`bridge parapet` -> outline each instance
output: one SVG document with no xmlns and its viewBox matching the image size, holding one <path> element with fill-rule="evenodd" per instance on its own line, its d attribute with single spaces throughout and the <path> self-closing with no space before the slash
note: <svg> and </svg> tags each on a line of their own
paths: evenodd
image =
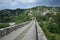
<svg viewBox="0 0 60 40">
<path fill-rule="evenodd" d="M 6 35 L 7 35 L 13 31 L 18 30 L 16 29 L 20 28 L 29 23 L 30 22 L 23 22 L 23 23 L 16 25 L 11 26 L 4 28 L 0 29 L 0 38 Z"/>
</svg>

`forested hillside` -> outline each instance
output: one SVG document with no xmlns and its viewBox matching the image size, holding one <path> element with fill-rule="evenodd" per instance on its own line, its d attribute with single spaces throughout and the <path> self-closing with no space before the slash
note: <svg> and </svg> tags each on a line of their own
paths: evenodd
<svg viewBox="0 0 60 40">
<path fill-rule="evenodd" d="M 32 13 L 34 11 L 36 13 L 32 14 L 35 16 L 39 23 L 41 27 L 44 31 L 46 35 L 48 40 L 60 40 L 60 8 L 58 7 L 36 7 L 31 10 L 33 10 Z"/>
<path fill-rule="evenodd" d="M 17 23 L 16 24 L 24 22 L 29 21 L 33 18 L 31 17 L 36 17 L 36 18 L 40 25 L 42 29 L 45 33 L 45 35 L 46 35 L 48 40 L 60 40 L 60 7 L 50 7 L 40 6 L 36 6 L 38 7 L 34 7 L 29 9 L 18 9 L 14 10 L 8 9 L 0 10 L 0 28 L 3 28 L 9 26 L 9 24 L 7 23 L 13 22 Z"/>
<path fill-rule="evenodd" d="M 4 10 L 0 10 L 0 28 L 2 28 L 10 26 L 9 23 L 13 23 L 12 22 L 16 24 L 18 24 L 24 22 L 32 20 L 30 19 L 32 18 L 28 15 L 26 10 L 28 9 L 17 9 L 13 10 L 9 9 L 2 9 Z"/>
</svg>

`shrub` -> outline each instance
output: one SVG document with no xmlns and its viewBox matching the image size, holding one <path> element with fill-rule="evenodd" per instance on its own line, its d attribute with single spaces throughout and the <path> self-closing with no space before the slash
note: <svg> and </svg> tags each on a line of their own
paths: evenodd
<svg viewBox="0 0 60 40">
<path fill-rule="evenodd" d="M 8 23 L 0 23 L 0 29 L 6 27 L 10 26 L 9 25 Z"/>
</svg>

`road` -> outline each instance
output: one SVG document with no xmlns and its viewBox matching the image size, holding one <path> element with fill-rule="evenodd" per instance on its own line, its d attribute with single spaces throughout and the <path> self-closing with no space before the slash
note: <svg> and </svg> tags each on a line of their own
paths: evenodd
<svg viewBox="0 0 60 40">
<path fill-rule="evenodd" d="M 43 31 L 36 20 L 32 20 L 29 24 L 15 31 L 14 31 L 8 35 L 1 38 L 0 39 L 1 40 L 47 40 L 47 39 Z M 36 29 L 37 26 L 37 31 Z"/>
<path fill-rule="evenodd" d="M 13 40 L 23 31 L 33 23 L 33 21 L 32 21 L 27 25 L 24 26 L 24 27 L 17 29 L 19 30 L 14 31 L 8 35 L 4 36 L 5 37 L 0 38 L 0 40 Z"/>
<path fill-rule="evenodd" d="M 20 39 L 20 35 L 16 38 L 16 40 L 47 40 L 47 39 L 43 31 L 39 25 L 37 21 L 34 20 L 32 25 L 31 25 L 31 27 L 28 32 L 25 35 L 22 39 Z M 38 34 L 36 34 L 36 26 L 37 26 L 37 32 L 38 32 Z M 36 36 L 36 35 L 38 35 Z M 38 36 L 38 37 L 37 37 Z M 37 39 L 38 38 L 38 39 Z"/>
<path fill-rule="evenodd" d="M 35 22 L 34 20 L 33 24 L 32 24 L 30 29 L 26 34 L 22 40 L 36 40 L 36 31 L 35 26 Z"/>
<path fill-rule="evenodd" d="M 26 33 L 25 37 L 22 40 L 47 40 L 47 38 L 46 38 L 45 34 L 43 32 L 40 26 L 38 25 L 38 22 L 36 22 L 34 21 L 33 25 L 31 27 L 30 30 Z M 38 32 L 38 34 L 36 34 L 36 26 L 37 26 L 37 32 Z M 36 35 L 38 35 L 36 36 Z M 37 36 L 38 36 L 38 37 Z M 37 38 L 36 37 L 37 37 Z M 38 38 L 38 39 L 37 39 Z"/>
</svg>

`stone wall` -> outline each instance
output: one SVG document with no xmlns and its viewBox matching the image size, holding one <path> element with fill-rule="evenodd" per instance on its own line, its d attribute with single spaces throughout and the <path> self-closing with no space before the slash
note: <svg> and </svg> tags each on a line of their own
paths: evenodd
<svg viewBox="0 0 60 40">
<path fill-rule="evenodd" d="M 26 22 L 24 23 L 12 26 L 5 28 L 0 29 L 0 38 L 6 35 L 7 35 L 13 31 L 17 30 L 17 29 L 22 27 L 29 23 L 30 22 Z"/>
</svg>

